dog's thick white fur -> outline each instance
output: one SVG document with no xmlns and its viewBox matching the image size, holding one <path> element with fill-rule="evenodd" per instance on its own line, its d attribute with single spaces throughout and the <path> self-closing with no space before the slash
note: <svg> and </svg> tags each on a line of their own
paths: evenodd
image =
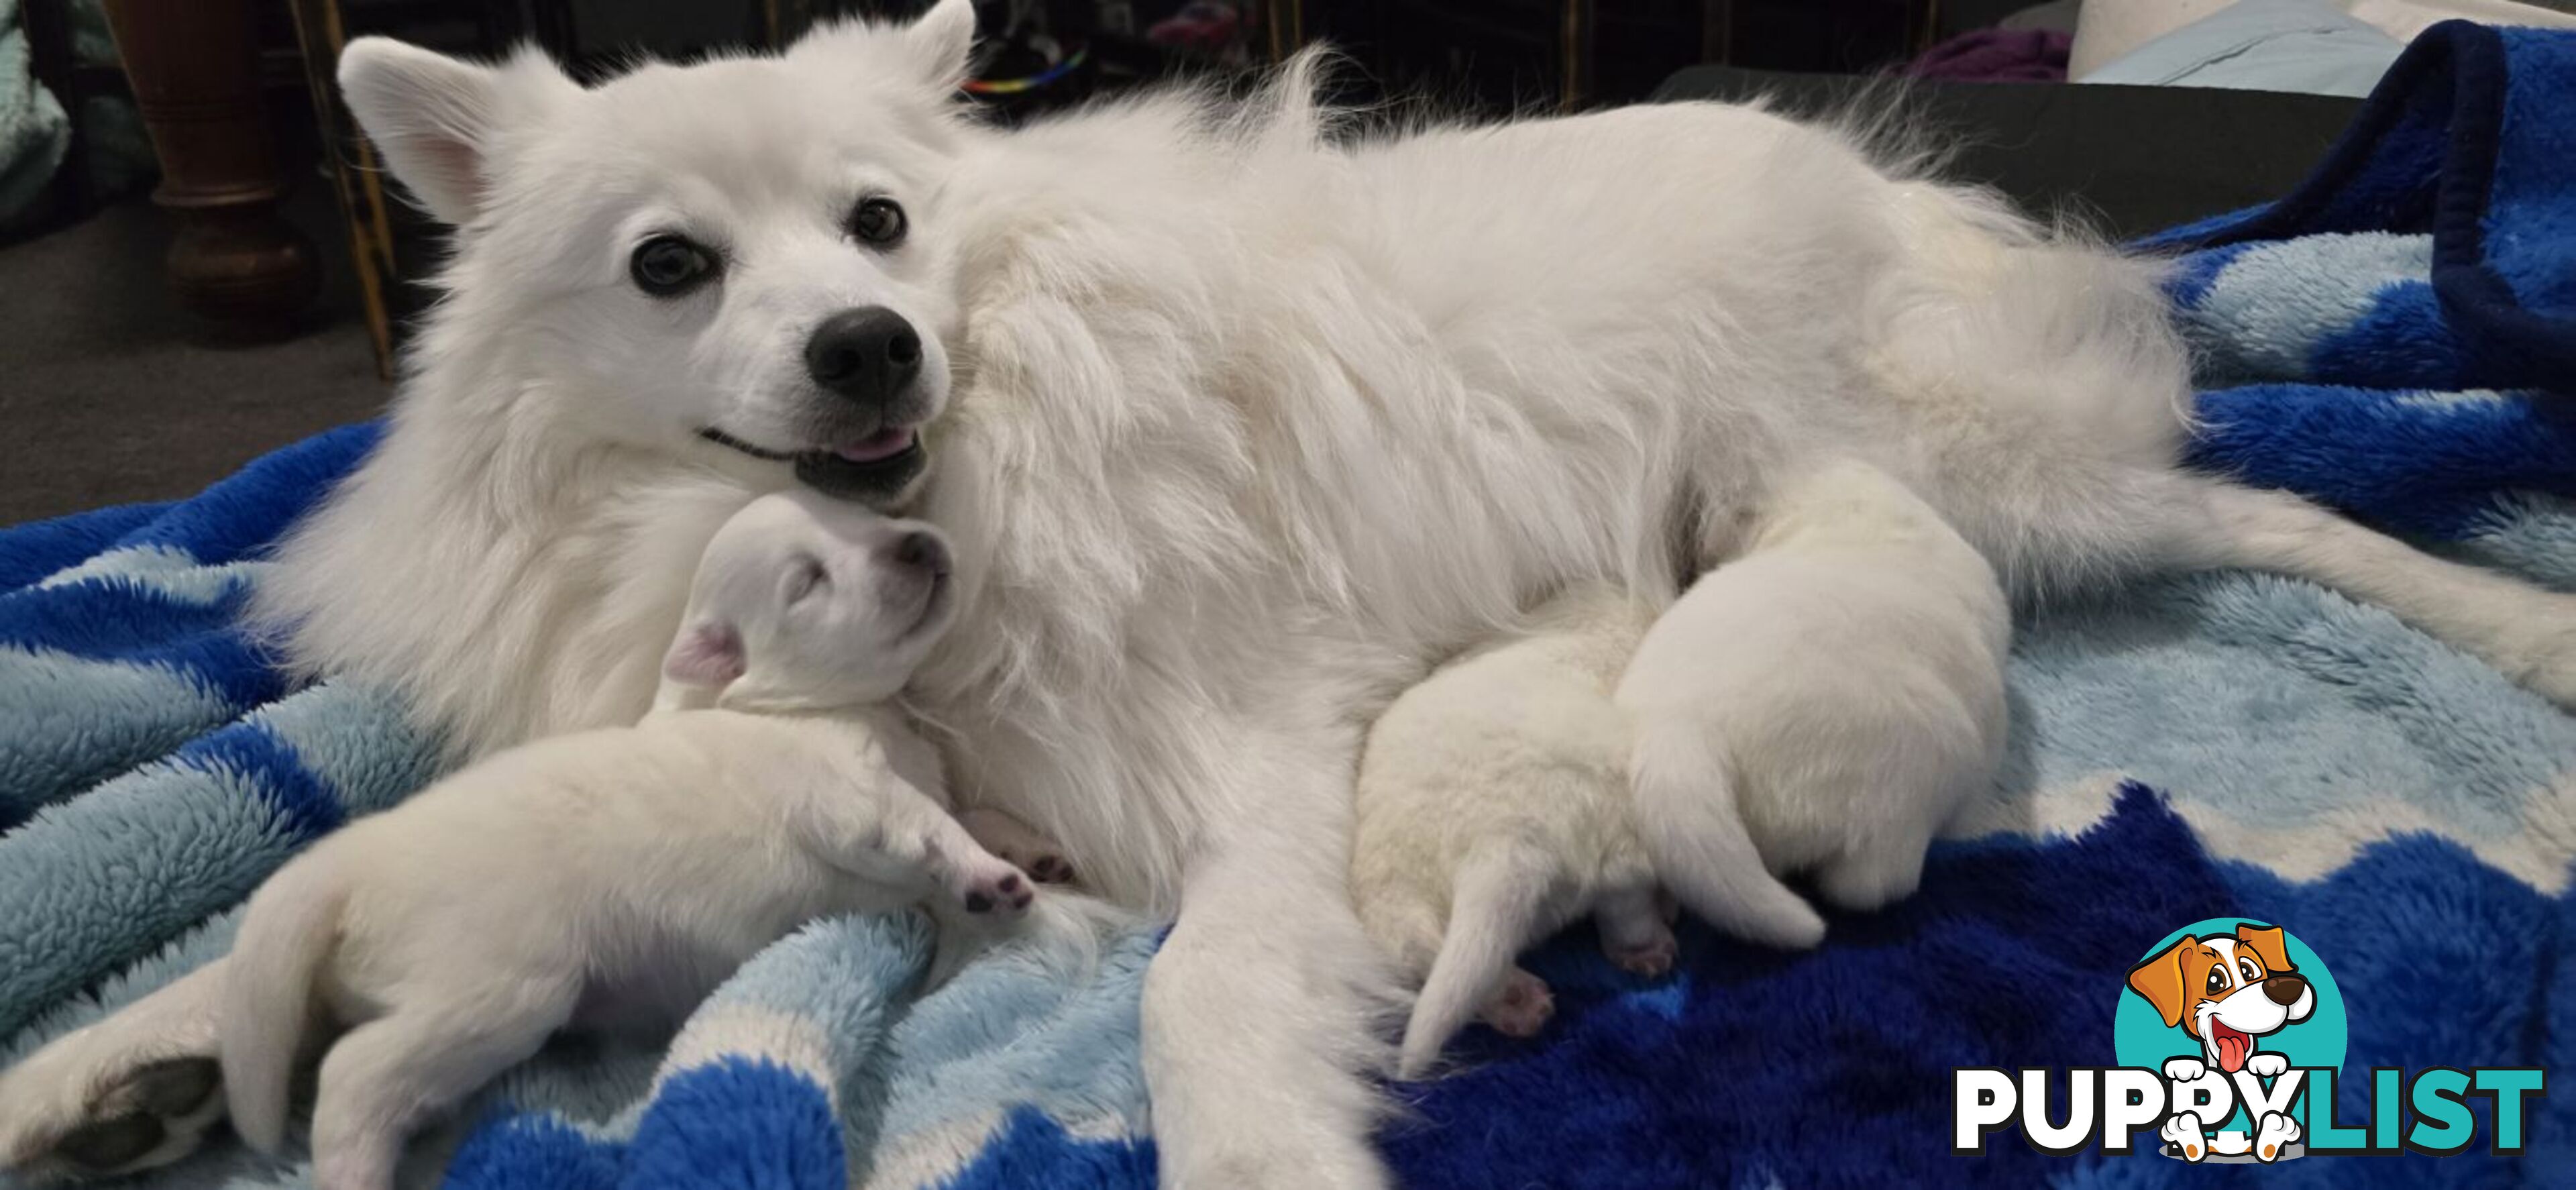
<svg viewBox="0 0 2576 1190">
<path fill-rule="evenodd" d="M 919 673 L 908 699 L 944 734 L 960 799 L 1020 811 L 1116 900 L 1179 914 L 1146 983 L 1145 1057 L 1168 1186 L 1376 1186 L 1369 996 L 1385 979 L 1345 900 L 1351 785 L 1363 725 L 1393 691 L 1567 582 L 1606 578 L 1653 602 L 1731 554 L 1781 468 L 1822 452 L 1869 459 L 1935 506 L 2024 595 L 2151 571 L 2245 565 L 2307 577 L 2381 603 L 2562 703 L 2576 700 L 2576 601 L 2421 554 L 2299 501 L 2176 470 L 2186 370 L 2147 264 L 2048 239 L 1984 198 L 1878 168 L 1847 137 L 1741 107 L 1680 105 L 1327 144 L 1301 70 L 1249 108 L 1167 93 L 1002 133 L 966 123 L 949 99 L 973 33 L 968 0 L 944 0 L 911 27 L 832 26 L 776 58 L 647 67 L 586 92 L 532 56 L 490 69 L 363 39 L 342 60 L 349 101 L 395 175 L 460 231 L 382 448 L 283 548 L 260 603 L 302 665 L 400 689 L 464 754 L 640 715 L 699 545 L 736 506 L 881 424 L 834 423 L 795 364 L 818 320 L 858 305 L 898 310 L 923 339 L 921 376 L 898 409 L 925 422 L 930 472 L 897 497 L 954 536 L 961 558 L 962 621 Z M 122 1017 L 49 1048 L 40 1076 L 0 1083 L 0 1154 L 39 1153 L 103 1105 L 148 1045 Z M 644 240 L 679 230 L 706 242 L 720 268 L 677 297 L 643 293 L 629 274 Z M 852 206 L 873 193 L 902 201 L 910 230 L 900 247 L 856 242 Z M 201 1038 L 202 981 L 176 985 L 130 1019 Z M 706 438 L 703 430 L 801 460 L 794 468 Z"/>
<path fill-rule="evenodd" d="M 655 711 L 635 726 L 580 731 L 503 751 L 442 780 L 397 808 L 353 823 L 293 859 L 254 895 L 230 957 L 217 1037 L 234 1127 L 257 1149 L 274 1152 L 284 1140 L 290 1081 L 314 1017 L 342 1029 L 322 1060 L 313 1121 L 314 1180 L 321 1190 L 391 1190 L 404 1140 L 569 1024 L 669 1027 L 758 949 L 822 915 L 890 910 L 931 899 L 937 916 L 1026 912 L 1035 889 L 1011 864 L 986 852 L 941 804 L 938 756 L 887 703 L 953 616 L 945 550 L 933 531 L 809 495 L 765 497 L 731 520 L 710 545 L 665 676 L 706 706 Z"/>
<path fill-rule="evenodd" d="M 1631 769 L 1637 809 L 1658 862 L 1685 904 L 1698 906 L 1690 887 L 1728 857 L 1693 854 L 1714 832 L 1694 824 L 1702 817 L 1740 814 L 1743 828 L 1773 873 L 1812 872 L 1818 896 L 1841 908 L 1868 911 L 1915 891 L 1931 838 L 1970 796 L 1991 787 L 2002 758 L 2008 722 L 2004 669 L 2011 628 L 2009 604 L 1988 562 L 1912 492 L 1869 464 L 1836 459 L 1785 480 L 1761 515 L 1745 555 L 1705 575 L 1646 633 L 1614 696 L 1635 734 Z"/>
<path fill-rule="evenodd" d="M 1399 980 L 1421 987 L 1404 1031 L 1398 1070 L 1407 1079 L 1428 1074 L 1447 1040 L 1474 1014 L 1508 1035 L 1533 1035 L 1553 1008 L 1545 982 L 1514 964 L 1522 949 L 1587 913 L 1595 919 L 1606 955 L 1631 972 L 1657 976 L 1670 968 L 1676 943 L 1656 904 L 1660 880 L 1632 810 L 1629 785 L 1630 723 L 1611 701 L 1612 690 L 1654 617 L 1654 610 L 1607 584 L 1585 583 L 1549 602 L 1523 631 L 1452 661 L 1395 699 L 1369 730 L 1357 781 L 1350 892 L 1363 929 L 1395 966 Z M 1695 873 L 1694 890 L 1727 892 L 1692 908 L 1750 937 L 1782 946 L 1813 946 L 1825 929 L 1815 912 L 1765 870 L 1739 818 L 1693 813 L 1683 827 L 1717 834 L 1688 847 L 1690 858 L 1713 869 Z"/>
</svg>

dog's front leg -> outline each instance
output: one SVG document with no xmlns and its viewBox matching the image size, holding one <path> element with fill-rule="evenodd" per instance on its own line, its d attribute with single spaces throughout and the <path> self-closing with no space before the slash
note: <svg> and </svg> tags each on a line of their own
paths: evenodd
<svg viewBox="0 0 2576 1190">
<path fill-rule="evenodd" d="M 1385 1059 L 1371 1025 L 1385 985 L 1382 966 L 1349 904 L 1346 875 L 1351 794 L 1348 752 L 1258 789 L 1212 799 L 1215 806 L 1257 807 L 1260 821 L 1222 823 L 1186 873 L 1178 922 L 1147 973 L 1143 1002 L 1143 1055 L 1165 1190 L 1359 1190 L 1388 1184 L 1370 1139 L 1380 1104 L 1366 1073 Z"/>
</svg>

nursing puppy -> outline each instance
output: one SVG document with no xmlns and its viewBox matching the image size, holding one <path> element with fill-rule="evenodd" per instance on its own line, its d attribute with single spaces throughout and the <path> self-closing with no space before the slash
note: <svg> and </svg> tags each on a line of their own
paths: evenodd
<svg viewBox="0 0 2576 1190">
<path fill-rule="evenodd" d="M 2576 600 L 2414 551 L 2305 502 L 2180 468 L 2189 374 L 2151 263 L 2056 239 L 1992 202 L 1824 129 L 1741 106 L 1660 104 L 1546 120 L 1340 138 L 1311 100 L 1312 58 L 1249 103 L 1169 91 L 1005 129 L 975 121 L 954 101 L 975 32 L 970 0 L 942 0 L 912 25 L 828 24 L 781 54 L 645 67 L 585 89 L 535 54 L 488 66 L 362 37 L 340 59 L 347 101 L 390 172 L 455 238 L 380 446 L 279 549 L 256 608 L 296 668 L 395 690 L 462 756 L 642 715 L 705 538 L 752 494 L 799 485 L 900 508 L 946 530 L 960 555 L 962 615 L 905 694 L 942 743 L 961 805 L 1009 810 L 1061 843 L 1094 889 L 1176 921 L 1146 976 L 1141 1033 L 1163 1184 L 1181 1189 L 1381 1186 L 1373 1023 L 1387 975 L 1347 903 L 1353 779 L 1365 724 L 1438 660 L 1514 625 L 1536 595 L 1605 580 L 1654 604 L 1736 554 L 1784 462 L 1831 454 L 1869 459 L 1919 493 L 2025 597 L 2228 565 L 2299 575 L 2383 605 L 2561 703 L 2576 702 Z M 0 1165 L 19 1167 L 141 1111 L 185 1131 L 140 1084 L 163 1064 L 210 1057 L 208 980 L 186 977 L 0 1076 Z M 165 1161 L 181 1144 L 93 1153 Z"/>
<path fill-rule="evenodd" d="M 1610 692 L 1652 619 L 1652 611 L 1617 589 L 1589 583 L 1552 600 L 1524 631 L 1448 664 L 1395 700 L 1370 730 L 1357 784 L 1350 894 L 1361 923 L 1407 981 L 1421 984 L 1402 1042 L 1399 1071 L 1407 1079 L 1427 1074 L 1448 1038 L 1473 1013 L 1507 1035 L 1532 1036 L 1553 1009 L 1549 989 L 1538 977 L 1513 965 L 1517 953 L 1586 913 L 1594 917 L 1606 955 L 1632 973 L 1660 976 L 1674 960 L 1674 939 L 1658 908 L 1654 850 L 1641 841 L 1629 794 L 1630 729 Z M 1691 843 L 1693 910 L 1750 939 L 1787 947 L 1813 946 L 1825 929 L 1816 912 L 1766 873 L 1737 820 L 1694 812 L 1674 827 L 1710 833 Z"/>
<path fill-rule="evenodd" d="M 1631 765 L 1638 816 L 1665 878 L 1687 904 L 1707 898 L 1695 885 L 1728 872 L 1733 850 L 1697 851 L 1737 819 L 1773 873 L 1811 872 L 1818 895 L 1843 909 L 1870 910 L 1915 891 L 1931 839 L 1969 797 L 1991 786 L 2001 759 L 2008 724 L 2004 668 L 2010 633 L 2009 605 L 1989 563 L 1921 499 L 1875 467 L 1845 460 L 1814 467 L 1780 485 L 1754 527 L 1744 556 L 1705 575 L 1644 635 L 1614 697 L 1635 732 Z"/>
<path fill-rule="evenodd" d="M 755 501 L 716 534 L 697 576 L 685 625 L 665 664 L 674 697 L 636 726 L 567 735 L 504 752 L 442 780 L 395 809 L 349 824 L 285 866 L 253 896 L 230 961 L 220 1020 L 221 1067 L 235 1127 L 254 1148 L 274 1152 L 285 1134 L 290 1078 L 316 1017 L 345 1028 L 322 1060 L 314 1123 L 315 1180 L 320 1190 L 390 1190 L 404 1140 L 569 1024 L 675 1023 L 751 954 L 814 917 L 900 908 L 930 898 L 935 915 L 1025 912 L 1035 893 L 1020 871 L 982 849 L 936 800 L 938 759 L 887 703 L 955 613 L 947 547 L 935 531 L 806 496 Z"/>
</svg>

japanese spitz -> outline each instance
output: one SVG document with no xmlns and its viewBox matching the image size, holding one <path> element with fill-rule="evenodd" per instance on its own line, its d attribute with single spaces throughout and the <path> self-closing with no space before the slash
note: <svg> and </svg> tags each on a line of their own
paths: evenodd
<svg viewBox="0 0 2576 1190">
<path fill-rule="evenodd" d="M 1376 137 L 1340 135 L 1309 100 L 1311 58 L 1251 102 L 1169 91 L 1007 131 L 979 126 L 952 99 L 974 36 L 970 0 L 942 0 L 914 24 L 827 26 L 780 55 L 644 67 L 586 90 L 533 54 L 488 67 L 362 38 L 341 63 L 348 101 L 392 172 L 456 237 L 381 448 L 282 548 L 258 606 L 300 666 L 396 688 L 463 754 L 641 715 L 708 535 L 752 494 L 797 485 L 895 507 L 948 531 L 959 550 L 960 618 L 908 691 L 925 728 L 944 737 L 959 801 L 1017 812 L 1110 897 L 1178 916 L 1145 987 L 1145 1061 L 1168 1186 L 1370 1187 L 1385 1180 L 1370 1142 L 1383 975 L 1343 893 L 1360 733 L 1394 691 L 1568 582 L 1603 579 L 1655 602 L 1735 552 L 1777 475 L 1823 453 L 1862 458 L 1916 491 L 2026 597 L 2156 571 L 2247 565 L 2310 578 L 2384 605 L 2563 703 L 2576 700 L 2576 600 L 2428 557 L 2299 501 L 2178 470 L 2188 374 L 2148 263 L 2052 239 L 1987 198 L 1878 163 L 1847 135 L 1742 107 L 1690 103 Z M 171 1069 L 210 1052 L 203 981 L 186 981 L 48 1049 L 0 1087 L 0 1162 L 29 1164 L 102 1124 L 148 1116 L 188 1133 L 209 1113 L 160 1113 Z M 111 1169 L 185 1151 L 185 1136 L 82 1150 Z"/>
</svg>

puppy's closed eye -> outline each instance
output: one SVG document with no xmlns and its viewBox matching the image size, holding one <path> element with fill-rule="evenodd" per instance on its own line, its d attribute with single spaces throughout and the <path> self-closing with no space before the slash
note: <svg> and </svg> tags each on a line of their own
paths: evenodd
<svg viewBox="0 0 2576 1190">
<path fill-rule="evenodd" d="M 809 555 L 800 555 L 791 560 L 784 588 L 784 603 L 793 606 L 829 584 L 829 572 L 820 560 Z"/>
</svg>

